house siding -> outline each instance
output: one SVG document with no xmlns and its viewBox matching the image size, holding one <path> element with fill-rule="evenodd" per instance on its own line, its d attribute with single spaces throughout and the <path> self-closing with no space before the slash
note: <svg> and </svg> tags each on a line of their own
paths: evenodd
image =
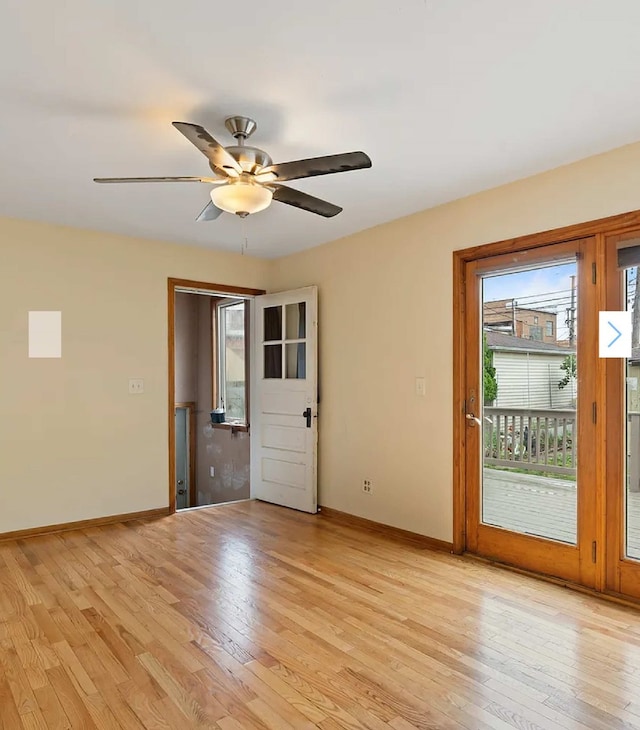
<svg viewBox="0 0 640 730">
<path fill-rule="evenodd" d="M 571 383 L 563 389 L 558 388 L 558 384 L 565 374 L 561 367 L 565 355 L 550 353 L 494 351 L 493 359 L 498 385 L 498 394 L 494 406 L 499 407 L 539 408 L 543 409 L 558 408 L 571 408 L 575 401 L 576 383 Z"/>
</svg>

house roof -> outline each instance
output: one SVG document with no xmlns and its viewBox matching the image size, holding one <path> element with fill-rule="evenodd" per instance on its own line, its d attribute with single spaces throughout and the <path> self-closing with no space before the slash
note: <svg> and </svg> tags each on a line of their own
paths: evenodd
<svg viewBox="0 0 640 730">
<path fill-rule="evenodd" d="M 249 143 L 265 150 L 277 162 L 357 150 L 370 154 L 373 168 L 294 181 L 291 186 L 344 207 L 342 214 L 328 220 L 277 202 L 248 221 L 249 253 L 270 258 L 302 249 L 624 145 L 638 139 L 640 112 L 630 100 L 640 64 L 640 44 L 635 41 L 640 15 L 638 0 L 618 0 L 610 5 L 596 0 L 539 0 L 534 3 L 405 0 L 395 3 L 331 0 L 321 3 L 251 0 L 239 4 L 194 0 L 188 3 L 83 0 L 72 2 L 31 1 L 2 3 L 0 85 L 3 130 L 0 136 L 0 214 L 239 252 L 242 239 L 239 219 L 225 214 L 214 222 L 196 223 L 194 219 L 209 199 L 210 186 L 172 184 L 99 186 L 91 181 L 94 176 L 210 175 L 207 160 L 170 123 L 175 120 L 202 124 L 225 146 L 234 143 L 224 126 L 225 117 L 236 114 L 253 116 L 258 126 Z M 495 229 L 495 237 L 527 232 L 527 224 L 516 216 Z M 606 98 L 606 115 L 593 99 Z M 459 242 L 474 239 L 461 231 Z"/>
<path fill-rule="evenodd" d="M 492 350 L 506 351 L 555 353 L 564 355 L 575 353 L 575 348 L 566 347 L 550 343 L 529 339 L 517 337 L 510 335 L 493 331 L 485 331 L 488 347 Z"/>
</svg>

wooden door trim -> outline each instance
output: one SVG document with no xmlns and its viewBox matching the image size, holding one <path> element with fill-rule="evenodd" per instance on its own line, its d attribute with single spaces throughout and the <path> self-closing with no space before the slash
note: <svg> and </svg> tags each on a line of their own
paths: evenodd
<svg viewBox="0 0 640 730">
<path fill-rule="evenodd" d="M 177 402 L 174 408 L 184 408 L 188 410 L 189 424 L 189 448 L 188 452 L 189 456 L 189 507 L 196 506 L 197 499 L 196 478 L 196 452 L 197 448 L 196 419 L 196 414 L 197 404 L 194 402 Z"/>
<path fill-rule="evenodd" d="M 571 225 L 549 230 L 470 247 L 454 251 L 454 256 L 459 256 L 464 261 L 468 261 L 496 256 L 500 254 L 517 252 L 557 243 L 594 236 L 604 233 L 610 235 L 614 233 L 621 233 L 640 228 L 640 209 L 622 214 Z"/>
<path fill-rule="evenodd" d="M 169 277 L 167 281 L 167 292 L 168 302 L 167 311 L 168 325 L 167 329 L 168 371 L 168 439 L 169 489 L 169 514 L 176 513 L 175 470 L 175 297 L 176 289 L 181 288 L 210 291 L 214 293 L 231 294 L 253 297 L 265 294 L 265 290 L 219 284 Z"/>
<path fill-rule="evenodd" d="M 466 462 L 465 458 L 466 446 L 466 426 L 464 418 L 466 344 L 464 334 L 465 330 L 466 302 L 465 260 L 458 251 L 453 253 L 453 278 L 454 286 L 453 309 L 453 552 L 459 555 L 467 549 L 466 526 Z"/>
</svg>

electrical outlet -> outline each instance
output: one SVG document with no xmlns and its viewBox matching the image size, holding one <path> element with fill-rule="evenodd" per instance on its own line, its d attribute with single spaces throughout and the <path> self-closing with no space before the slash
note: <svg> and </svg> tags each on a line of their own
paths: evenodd
<svg viewBox="0 0 640 730">
<path fill-rule="evenodd" d="M 364 479 L 362 483 L 362 491 L 367 494 L 371 494 L 372 492 L 372 484 L 370 480 L 366 479 Z"/>
<path fill-rule="evenodd" d="M 144 392 L 144 379 L 129 379 L 129 394 L 140 394 Z"/>
</svg>

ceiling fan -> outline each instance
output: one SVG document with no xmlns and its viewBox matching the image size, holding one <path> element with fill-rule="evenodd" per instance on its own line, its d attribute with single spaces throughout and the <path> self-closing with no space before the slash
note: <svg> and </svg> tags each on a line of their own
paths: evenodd
<svg viewBox="0 0 640 730">
<path fill-rule="evenodd" d="M 271 157 L 261 149 L 246 144 L 247 139 L 255 132 L 257 125 L 253 119 L 242 116 L 233 116 L 226 119 L 225 126 L 235 139 L 237 144 L 225 148 L 201 126 L 184 122 L 173 122 L 173 126 L 177 129 L 207 157 L 214 177 L 160 177 L 94 178 L 96 183 L 159 182 L 198 182 L 213 185 L 211 200 L 198 216 L 197 221 L 215 220 L 224 210 L 242 217 L 264 210 L 275 200 L 328 218 L 336 215 L 342 211 L 341 207 L 281 184 L 285 181 L 372 167 L 371 159 L 363 152 L 359 151 L 273 164 Z"/>
</svg>

